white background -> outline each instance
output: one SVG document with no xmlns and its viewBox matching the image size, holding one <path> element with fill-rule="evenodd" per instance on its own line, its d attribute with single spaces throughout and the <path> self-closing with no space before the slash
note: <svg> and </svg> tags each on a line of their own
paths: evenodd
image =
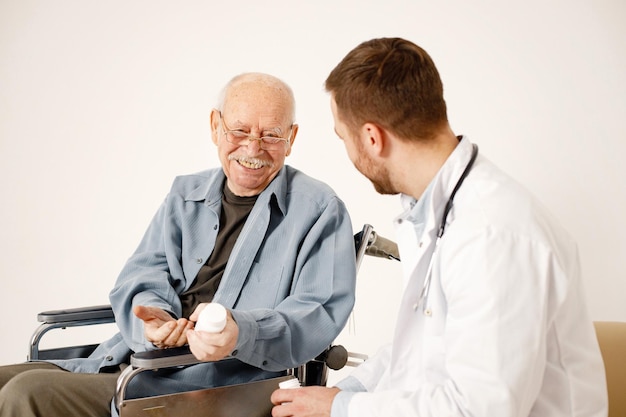
<svg viewBox="0 0 626 417">
<path fill-rule="evenodd" d="M 305 1 L 0 0 L 0 336 L 0 364 L 24 361 L 38 311 L 108 303 L 108 294 L 123 264 L 135 248 L 175 175 L 197 171 L 219 164 L 209 133 L 209 113 L 224 82 L 243 71 L 264 71 L 281 77 L 294 88 L 300 131 L 288 163 L 330 184 L 346 202 L 356 230 L 367 221 L 383 235 L 393 237 L 392 219 L 399 211 L 398 197 L 379 196 L 351 165 L 340 141 L 336 139 L 323 81 L 340 59 L 358 43 L 375 37 L 404 36 L 430 52 L 443 78 L 451 125 L 457 134 L 466 134 L 480 146 L 481 152 L 532 190 L 562 221 L 579 243 L 588 304 L 593 320 L 626 320 L 625 292 L 626 248 L 626 190 L 623 183 L 626 148 L 626 3 L 621 0 L 504 2 L 494 1 Z M 339 339 L 351 350 L 370 354 L 391 335 L 400 290 L 399 264 L 368 257 L 361 268 L 354 319 Z M 86 336 L 103 341 L 113 329 Z M 73 343 L 75 335 L 66 330 L 63 338 Z"/>
</svg>

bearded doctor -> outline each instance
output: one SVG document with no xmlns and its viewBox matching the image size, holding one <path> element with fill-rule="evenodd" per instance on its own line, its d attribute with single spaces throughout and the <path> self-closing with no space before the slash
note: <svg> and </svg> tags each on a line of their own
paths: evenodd
<svg viewBox="0 0 626 417">
<path fill-rule="evenodd" d="M 334 387 L 310 387 L 273 392 L 273 416 L 392 417 L 494 416 L 501 417 L 606 417 L 608 405 L 604 368 L 593 325 L 586 309 L 576 244 L 550 213 L 524 188 L 490 162 L 466 136 L 457 136 L 449 126 L 441 79 L 431 58 L 421 47 L 401 38 L 382 38 L 364 42 L 351 51 L 328 76 L 325 86 L 330 95 L 336 131 L 355 167 L 372 182 L 379 194 L 401 194 L 402 213 L 394 220 L 404 273 L 405 287 L 392 344 L 382 349 Z"/>
</svg>

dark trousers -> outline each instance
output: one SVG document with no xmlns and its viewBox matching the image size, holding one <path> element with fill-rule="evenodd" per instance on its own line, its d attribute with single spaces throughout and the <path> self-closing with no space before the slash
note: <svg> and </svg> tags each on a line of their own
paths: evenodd
<svg viewBox="0 0 626 417">
<path fill-rule="evenodd" d="M 111 402 L 115 392 L 117 378 L 120 372 L 95 374 L 73 373 L 46 362 L 30 362 L 21 364 L 0 366 L 0 417 L 60 417 L 103 417 L 111 415 Z"/>
</svg>

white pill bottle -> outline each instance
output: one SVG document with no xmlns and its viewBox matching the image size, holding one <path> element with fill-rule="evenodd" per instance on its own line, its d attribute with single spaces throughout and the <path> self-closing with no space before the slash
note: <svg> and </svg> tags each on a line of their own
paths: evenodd
<svg viewBox="0 0 626 417">
<path fill-rule="evenodd" d="M 216 333 L 221 332 L 225 327 L 227 320 L 227 309 L 218 303 L 208 303 L 200 313 L 197 321 L 195 325 L 195 330 Z"/>
<path fill-rule="evenodd" d="M 289 389 L 300 388 L 301 386 L 300 381 L 296 378 L 294 376 L 294 378 L 283 381 L 279 383 L 279 388 L 282 389 Z"/>
</svg>

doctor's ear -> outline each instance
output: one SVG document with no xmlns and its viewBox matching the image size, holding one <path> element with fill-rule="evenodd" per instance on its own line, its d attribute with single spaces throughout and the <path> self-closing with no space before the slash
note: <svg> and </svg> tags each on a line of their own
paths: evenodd
<svg viewBox="0 0 626 417">
<path fill-rule="evenodd" d="M 361 139 L 363 144 L 369 152 L 371 152 L 376 155 L 382 154 L 385 149 L 387 139 L 385 130 L 378 125 L 374 123 L 368 122 L 363 125 L 361 129 Z"/>
</svg>

